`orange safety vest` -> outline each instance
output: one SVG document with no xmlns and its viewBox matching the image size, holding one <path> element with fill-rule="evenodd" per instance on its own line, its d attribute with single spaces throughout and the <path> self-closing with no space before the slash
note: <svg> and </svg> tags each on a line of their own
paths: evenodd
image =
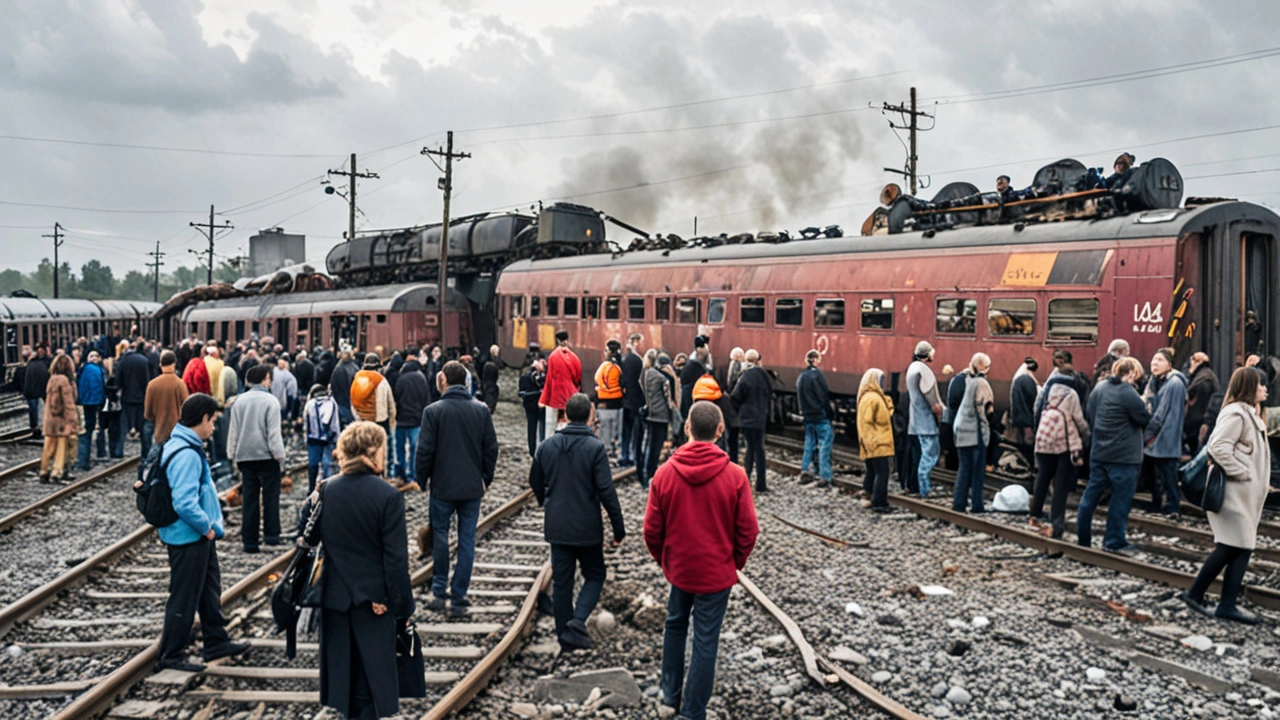
<svg viewBox="0 0 1280 720">
<path fill-rule="evenodd" d="M 621 370 L 618 365 L 611 361 L 606 361 L 599 367 L 595 376 L 597 399 L 601 401 L 623 399 L 623 390 L 621 384 Z"/>
<path fill-rule="evenodd" d="M 376 371 L 368 370 L 360 370 L 355 377 L 350 392 L 351 407 L 359 418 L 371 421 L 376 420 L 377 410 L 377 387 L 384 381 L 384 377 Z"/>
<path fill-rule="evenodd" d="M 704 400 L 713 402 L 719 400 L 723 394 L 720 387 L 714 377 L 709 372 L 700 377 L 696 382 L 692 391 L 692 400 L 697 401 Z"/>
</svg>

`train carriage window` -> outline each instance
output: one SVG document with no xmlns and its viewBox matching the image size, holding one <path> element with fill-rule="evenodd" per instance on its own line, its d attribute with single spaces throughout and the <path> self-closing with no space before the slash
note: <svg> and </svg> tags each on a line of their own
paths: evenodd
<svg viewBox="0 0 1280 720">
<path fill-rule="evenodd" d="M 237 320 L 235 323 L 235 334 L 234 341 L 239 342 L 245 340 L 245 321 L 241 320 Z"/>
<path fill-rule="evenodd" d="M 531 296 L 530 301 L 530 317 L 541 317 L 541 298 L 538 296 Z"/>
<path fill-rule="evenodd" d="M 669 322 L 671 317 L 671 297 L 659 297 L 654 299 L 655 307 L 655 322 Z"/>
<path fill-rule="evenodd" d="M 863 298 L 860 303 L 861 323 L 862 329 L 881 329 L 885 330 L 892 329 L 893 323 L 894 302 L 893 298 Z"/>
<path fill-rule="evenodd" d="M 221 334 L 220 339 L 225 342 L 229 339 L 230 321 L 223 321 L 221 325 Z"/>
<path fill-rule="evenodd" d="M 511 297 L 511 316 L 513 319 L 524 318 L 524 296 L 520 295 Z"/>
<path fill-rule="evenodd" d="M 383 314 L 377 314 L 376 317 L 376 323 L 381 324 L 385 324 L 387 321 L 387 315 Z"/>
<path fill-rule="evenodd" d="M 585 309 L 584 316 L 589 319 L 600 319 L 600 297 L 589 297 L 585 299 Z"/>
<path fill-rule="evenodd" d="M 555 317 L 559 316 L 559 297 L 547 296 L 545 300 L 546 317 Z"/>
<path fill-rule="evenodd" d="M 617 297 L 609 297 L 606 299 L 605 312 L 605 320 L 620 320 L 620 312 L 621 298 Z"/>
<path fill-rule="evenodd" d="M 818 299 L 815 304 L 814 315 L 814 327 L 845 327 L 845 301 L 841 299 Z"/>
<path fill-rule="evenodd" d="M 1036 312 L 1036 301 L 1032 299 L 994 299 L 989 302 L 988 325 L 991 336 L 1007 336 L 1030 337 L 1034 335 L 1034 327 Z"/>
<path fill-rule="evenodd" d="M 1048 317 L 1047 340 L 1087 341 L 1096 343 L 1098 334 L 1099 301 L 1094 298 L 1056 298 L 1048 301 Z"/>
<path fill-rule="evenodd" d="M 803 326 L 803 298 L 780 298 L 775 301 L 775 324 L 789 326 Z"/>
<path fill-rule="evenodd" d="M 563 309 L 563 317 L 577 317 L 579 312 L 579 298 L 568 296 L 564 298 Z"/>
<path fill-rule="evenodd" d="M 708 310 L 708 316 L 707 320 L 709 324 L 723 324 L 725 319 L 726 298 L 712 298 L 709 303 Z"/>
<path fill-rule="evenodd" d="M 628 319 L 632 321 L 643 321 L 645 318 L 645 298 L 628 298 Z"/>
<path fill-rule="evenodd" d="M 976 333 L 978 328 L 978 301 L 961 298 L 948 298 L 938 301 L 938 310 L 934 324 L 934 329 L 941 333 L 949 333 L 953 335 L 972 335 Z"/>
<path fill-rule="evenodd" d="M 30 332 L 30 326 L 22 326 L 22 343 L 25 347 L 31 345 Z"/>
<path fill-rule="evenodd" d="M 762 297 L 744 297 L 739 300 L 740 310 L 740 322 L 744 324 L 763 324 L 765 321 L 765 299 Z"/>
<path fill-rule="evenodd" d="M 697 298 L 681 298 L 677 300 L 676 313 L 676 323 L 696 324 L 701 321 L 701 300 Z"/>
</svg>

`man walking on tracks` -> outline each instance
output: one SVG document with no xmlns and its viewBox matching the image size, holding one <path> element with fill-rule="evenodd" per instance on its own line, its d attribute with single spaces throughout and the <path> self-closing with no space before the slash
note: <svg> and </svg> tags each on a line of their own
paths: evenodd
<svg viewBox="0 0 1280 720">
<path fill-rule="evenodd" d="M 644 538 L 649 552 L 658 561 L 671 586 L 664 637 L 661 679 L 662 703 L 692 720 L 703 720 L 713 688 L 720 630 L 731 590 L 754 547 L 759 528 L 746 474 L 714 443 L 725 430 L 720 409 L 711 402 L 701 401 L 692 404 L 685 428 L 692 441 L 679 448 L 654 475 L 644 521 Z M 691 617 L 694 635 L 687 679 L 684 670 L 685 648 Z"/>
<path fill-rule="evenodd" d="M 580 391 L 582 371 L 580 359 L 569 347 L 569 332 L 562 330 L 555 333 L 556 347 L 547 359 L 547 375 L 539 403 L 546 408 L 548 433 L 553 433 L 559 428 L 560 416 L 569 397 Z"/>
<path fill-rule="evenodd" d="M 491 415 L 483 404 L 473 399 L 466 386 L 468 374 L 462 363 L 451 361 L 446 363 L 437 378 L 440 400 L 428 406 L 423 412 L 416 461 L 417 482 L 430 484 L 430 520 L 433 533 L 433 598 L 426 607 L 435 610 L 444 610 L 446 606 L 446 591 L 450 591 L 450 616 L 465 616 L 471 603 L 466 597 L 474 564 L 476 531 L 482 497 L 493 479 L 498 453 L 498 445 Z M 449 529 L 455 514 L 458 519 L 457 562 L 451 589 L 448 585 L 449 557 Z"/>
<path fill-rule="evenodd" d="M 606 448 L 590 431 L 591 401 L 585 394 L 577 393 L 568 400 L 565 409 L 569 424 L 539 447 L 530 471 L 529 482 L 536 497 L 545 510 L 545 538 L 550 545 L 554 582 L 553 604 L 557 636 L 564 651 L 588 648 L 592 646 L 585 624 L 600 597 L 606 576 L 603 548 L 603 527 L 600 510 L 603 505 L 612 525 L 612 547 L 618 546 L 625 536 L 623 516 L 613 483 Z M 584 581 L 575 606 L 573 595 L 575 573 L 580 566 Z"/>
<path fill-rule="evenodd" d="M 266 545 L 279 545 L 281 541 L 279 502 L 282 469 L 285 453 L 281 429 L 280 405 L 271 392 L 272 368 L 268 365 L 255 365 L 246 372 L 246 381 L 249 388 L 232 406 L 228 437 L 228 455 L 237 464 L 242 480 L 243 513 L 241 533 L 245 551 L 249 553 L 259 552 L 259 509 Z"/>
<path fill-rule="evenodd" d="M 642 464 L 645 421 L 639 410 L 646 405 L 641 380 L 644 368 L 639 349 L 643 336 L 639 333 L 632 333 L 628 338 L 626 350 L 621 362 L 623 398 L 623 412 L 619 468 Z"/>
<path fill-rule="evenodd" d="M 157 444 L 163 444 L 169 439 L 174 428 L 179 421 L 183 405 L 189 396 L 188 388 L 176 374 L 176 356 L 172 351 L 166 350 L 159 355 L 160 374 L 148 383 L 144 401 L 145 432 L 154 437 Z"/>
<path fill-rule="evenodd" d="M 168 552 L 170 575 L 169 597 L 165 608 L 164 625 L 160 641 L 158 668 L 191 672 L 204 671 L 205 665 L 188 662 L 185 654 L 196 613 L 200 617 L 204 660 L 209 661 L 242 653 L 249 649 L 249 642 L 232 642 L 226 628 L 227 621 L 221 610 L 221 582 L 215 542 L 224 535 L 224 524 L 217 494 L 203 450 L 203 444 L 212 434 L 219 411 L 219 403 L 209 395 L 197 394 L 189 397 L 182 405 L 179 421 L 162 450 L 161 462 L 171 490 L 173 509 L 179 517 L 176 521 L 159 529 L 158 533 Z"/>
</svg>

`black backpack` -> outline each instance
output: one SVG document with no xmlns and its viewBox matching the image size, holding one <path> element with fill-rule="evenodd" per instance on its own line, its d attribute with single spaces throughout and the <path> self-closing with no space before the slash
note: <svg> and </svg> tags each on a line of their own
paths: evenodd
<svg viewBox="0 0 1280 720">
<path fill-rule="evenodd" d="M 188 444 L 177 450 L 165 461 L 156 461 L 146 468 L 143 481 L 135 482 L 136 506 L 148 524 L 158 528 L 168 526 L 179 520 L 179 516 L 173 507 L 172 500 L 172 492 L 167 475 L 167 465 L 183 450 L 200 451 L 195 447 Z M 160 455 L 164 456 L 162 447 Z"/>
</svg>

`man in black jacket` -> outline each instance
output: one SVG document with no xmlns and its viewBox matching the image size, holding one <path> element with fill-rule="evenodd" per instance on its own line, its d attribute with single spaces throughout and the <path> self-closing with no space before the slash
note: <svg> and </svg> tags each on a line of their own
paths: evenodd
<svg viewBox="0 0 1280 720">
<path fill-rule="evenodd" d="M 396 419 L 394 436 L 395 465 L 392 475 L 402 481 L 401 490 L 419 490 L 416 480 L 416 454 L 423 412 L 427 406 L 429 394 L 427 378 L 421 371 L 421 366 L 417 360 L 416 349 L 412 348 L 406 351 L 407 358 L 401 367 L 399 375 L 393 387 L 393 395 L 396 411 Z"/>
<path fill-rule="evenodd" d="M 316 373 L 315 365 L 308 358 L 305 348 L 299 348 L 295 356 L 292 369 L 294 375 L 300 392 L 304 397 L 301 399 L 305 400 L 305 395 L 315 383 Z"/>
<path fill-rule="evenodd" d="M 1206 421 L 1206 414 L 1211 398 L 1220 389 L 1218 378 L 1210 366 L 1208 355 L 1200 351 L 1191 355 L 1189 369 L 1190 380 L 1187 390 L 1187 402 L 1184 420 L 1183 440 L 1193 456 L 1198 452 L 1207 435 L 1202 436 L 1200 432 Z"/>
<path fill-rule="evenodd" d="M 757 479 L 754 487 L 757 493 L 767 492 L 764 440 L 772 391 L 772 383 L 767 373 L 761 365 L 761 356 L 754 348 L 746 352 L 745 360 L 750 367 L 744 371 L 731 395 L 732 401 L 737 409 L 741 433 L 745 437 L 747 445 L 746 469 L 749 475 L 754 466 Z"/>
<path fill-rule="evenodd" d="M 809 470 L 811 463 L 817 471 L 816 477 L 824 486 L 830 486 L 832 482 L 831 455 L 834 437 L 832 428 L 829 386 L 819 366 L 821 362 L 821 353 L 815 349 L 807 352 L 805 358 L 806 368 L 797 378 L 797 404 L 802 415 L 805 432 L 804 447 L 801 466 L 801 482 L 812 482 L 815 478 Z"/>
<path fill-rule="evenodd" d="M 466 386 L 468 374 L 461 362 L 446 362 L 436 380 L 442 397 L 423 411 L 416 463 L 418 483 L 430 482 L 430 520 L 433 531 L 433 598 L 427 606 L 435 610 L 444 610 L 446 590 L 450 591 L 450 616 L 465 616 L 470 602 L 466 597 L 474 564 L 476 530 L 481 500 L 493 478 L 498 454 L 498 445 L 491 415 L 483 404 L 473 399 Z M 448 534 L 454 515 L 458 516 L 458 535 L 457 558 L 452 586 L 448 588 L 449 554 Z"/>
<path fill-rule="evenodd" d="M 496 344 L 490 347 L 489 354 L 482 367 L 480 380 L 481 390 L 481 397 L 491 413 L 495 410 L 499 395 L 499 376 L 502 363 L 500 356 L 500 349 Z"/>
<path fill-rule="evenodd" d="M 634 333 L 629 336 L 625 352 L 621 364 L 621 380 L 624 393 L 623 402 L 622 445 L 618 467 L 627 467 L 639 464 L 643 456 L 645 421 L 639 410 L 645 406 L 644 392 L 640 381 L 643 370 L 643 362 L 639 351 L 643 336 L 639 333 Z"/>
<path fill-rule="evenodd" d="M 153 438 L 144 433 L 145 426 L 144 407 L 147 386 L 152 378 L 149 362 L 144 352 L 144 345 L 139 341 L 116 363 L 115 372 L 118 379 L 122 408 L 123 434 L 136 430 L 141 440 L 141 456 L 146 459 L 150 452 Z M 138 469 L 139 479 L 143 471 L 141 463 Z"/>
<path fill-rule="evenodd" d="M 332 372 L 329 383 L 331 396 L 338 404 L 340 423 L 343 428 L 356 420 L 351 407 L 350 390 L 356 374 L 360 368 L 350 350 L 343 350 L 341 357 L 341 361 Z"/>
<path fill-rule="evenodd" d="M 36 353 L 27 363 L 24 369 L 22 390 L 28 405 L 30 427 L 33 432 L 33 436 L 38 438 L 42 435 L 43 405 L 47 390 L 49 375 L 50 360 L 47 346 L 42 344 L 36 349 Z"/>
<path fill-rule="evenodd" d="M 562 649 L 568 651 L 592 647 L 585 623 L 599 600 L 606 576 L 603 548 L 603 525 L 600 513 L 601 505 L 609 515 L 613 531 L 612 547 L 618 546 L 625 536 L 623 517 L 610 472 L 607 451 L 590 429 L 592 403 L 587 395 L 578 392 L 568 399 L 565 410 L 569 424 L 540 446 L 530 470 L 529 483 L 544 511 L 544 536 L 551 548 L 554 590 L 554 611 L 556 630 Z M 580 566 L 584 581 L 575 606 L 573 595 L 575 572 Z"/>
<path fill-rule="evenodd" d="M 687 418 L 689 410 L 693 402 L 693 389 L 698 380 L 707 372 L 709 353 L 705 343 L 697 347 L 682 369 L 679 377 L 681 385 L 681 398 L 680 402 L 681 416 Z M 702 336 L 698 336 L 700 341 L 705 342 Z"/>
</svg>

